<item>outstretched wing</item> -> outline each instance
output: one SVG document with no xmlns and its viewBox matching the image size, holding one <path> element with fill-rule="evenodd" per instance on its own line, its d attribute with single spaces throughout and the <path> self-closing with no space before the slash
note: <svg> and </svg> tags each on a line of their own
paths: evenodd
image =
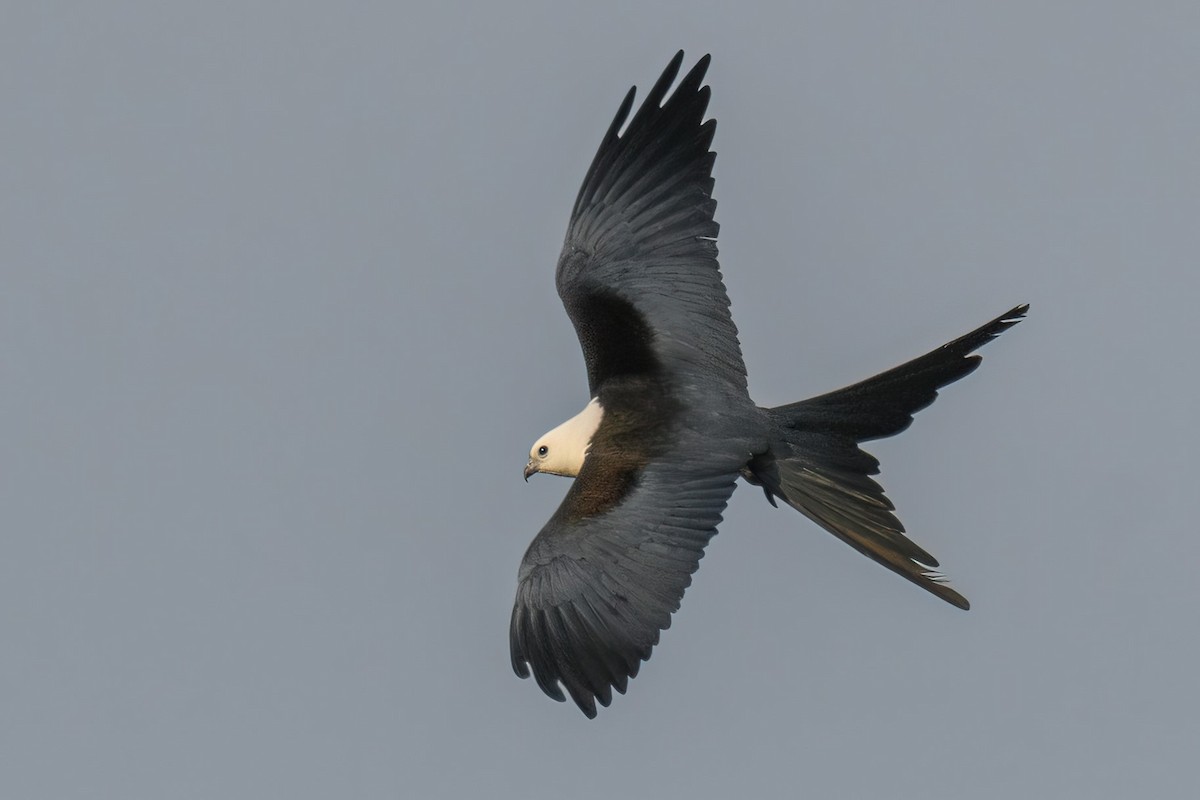
<svg viewBox="0 0 1200 800">
<path fill-rule="evenodd" d="M 574 208 L 556 274 L 557 287 L 583 348 L 592 396 L 598 399 L 604 412 L 582 468 L 557 512 L 530 545 L 522 563 L 510 630 L 512 664 L 519 677 L 533 675 L 546 694 L 564 701 L 563 688 L 589 717 L 611 701 L 613 687 L 623 693 L 676 611 L 752 447 L 743 428 L 753 409 L 746 390 L 745 370 L 716 258 L 711 143 L 716 123 L 703 121 L 710 91 L 701 85 L 709 57 L 702 58 L 667 98 L 682 61 L 682 51 L 674 58 L 622 133 L 634 99 L 632 90 L 624 100 L 586 176 Z"/>
<path fill-rule="evenodd" d="M 745 369 L 717 260 L 712 168 L 716 156 L 709 149 L 715 130 L 715 120 L 703 121 L 711 90 L 701 84 L 710 59 L 705 55 L 666 97 L 683 61 L 682 51 L 675 56 L 622 133 L 633 104 L 635 89 L 628 93 L 603 140 L 579 191 L 556 272 L 557 288 L 580 339 L 593 397 L 606 380 L 624 375 L 648 373 L 665 364 L 677 374 L 693 372 L 745 394 Z"/>
<path fill-rule="evenodd" d="M 601 473 L 610 468 L 588 460 L 559 511 L 532 542 L 523 559 L 510 627 L 510 646 L 513 669 L 522 679 L 532 674 L 546 695 L 564 701 L 563 688 L 588 717 L 596 717 L 596 705 L 609 706 L 613 688 L 624 694 L 629 679 L 635 677 L 679 605 L 708 541 L 714 536 L 744 457 L 735 446 L 715 444 L 728 452 L 714 454 L 714 441 L 695 431 L 662 458 L 627 476 L 635 482 L 620 502 L 601 515 L 580 516 L 574 512 L 590 492 L 610 479 Z"/>
</svg>

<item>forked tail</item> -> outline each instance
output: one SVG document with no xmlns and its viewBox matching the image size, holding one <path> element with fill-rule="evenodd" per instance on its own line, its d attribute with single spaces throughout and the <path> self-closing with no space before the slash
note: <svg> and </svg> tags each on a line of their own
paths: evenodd
<svg viewBox="0 0 1200 800">
<path fill-rule="evenodd" d="M 766 411 L 777 429 L 770 453 L 755 458 L 747 468 L 749 480 L 762 486 L 772 504 L 776 496 L 863 554 L 959 608 L 970 608 L 967 599 L 945 583 L 935 558 L 904 535 L 905 530 L 879 484 L 869 476 L 879 473 L 878 460 L 858 447 L 861 442 L 895 435 L 909 427 L 916 412 L 928 406 L 937 398 L 937 390 L 976 370 L 982 358 L 972 353 L 1023 318 L 1029 305 L 1021 305 L 979 328 L 916 359 L 868 379 L 833 392 Z"/>
</svg>

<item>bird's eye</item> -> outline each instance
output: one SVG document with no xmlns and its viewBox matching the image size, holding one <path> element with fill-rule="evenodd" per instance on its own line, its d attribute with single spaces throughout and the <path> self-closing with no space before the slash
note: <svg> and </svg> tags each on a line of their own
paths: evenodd
<svg viewBox="0 0 1200 800">
<path fill-rule="evenodd" d="M 538 448 L 537 453 L 539 457 L 545 457 L 548 452 L 548 446 L 543 445 Z"/>
</svg>

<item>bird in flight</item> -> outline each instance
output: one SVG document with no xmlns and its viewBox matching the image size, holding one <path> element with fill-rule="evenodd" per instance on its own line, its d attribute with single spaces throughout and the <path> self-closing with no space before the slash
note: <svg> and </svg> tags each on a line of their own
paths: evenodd
<svg viewBox="0 0 1200 800">
<path fill-rule="evenodd" d="M 511 660 L 518 677 L 533 677 L 546 695 L 563 702 L 565 691 L 589 718 L 611 702 L 613 689 L 623 694 L 677 609 L 740 476 L 763 491 L 773 506 L 781 500 L 861 553 L 956 607 L 967 609 L 970 604 L 937 573 L 938 561 L 908 537 L 878 482 L 878 462 L 858 444 L 899 433 L 911 424 L 913 414 L 934 402 L 938 389 L 974 371 L 981 359 L 972 353 L 1021 319 L 1029 306 L 1020 305 L 979 328 L 908 363 L 842 389 L 777 408 L 758 408 L 748 395 L 746 371 L 717 259 L 712 143 L 716 120 L 704 120 L 711 89 L 702 84 L 710 56 L 702 57 L 667 96 L 684 60 L 678 52 L 630 120 L 636 90 L 630 89 L 601 143 L 576 198 L 556 273 L 557 289 L 580 340 L 592 399 L 579 414 L 538 439 L 531 449 L 524 477 L 540 472 L 575 478 L 560 506 L 528 548 L 521 563 L 510 627 Z"/>
</svg>

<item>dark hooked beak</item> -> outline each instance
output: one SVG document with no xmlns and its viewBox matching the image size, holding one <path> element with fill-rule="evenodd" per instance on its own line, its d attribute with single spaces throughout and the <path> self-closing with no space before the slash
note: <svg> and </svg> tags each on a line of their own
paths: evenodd
<svg viewBox="0 0 1200 800">
<path fill-rule="evenodd" d="M 524 469 L 524 478 L 526 482 L 529 480 L 530 476 L 540 471 L 535 462 L 531 458 Z"/>
</svg>

